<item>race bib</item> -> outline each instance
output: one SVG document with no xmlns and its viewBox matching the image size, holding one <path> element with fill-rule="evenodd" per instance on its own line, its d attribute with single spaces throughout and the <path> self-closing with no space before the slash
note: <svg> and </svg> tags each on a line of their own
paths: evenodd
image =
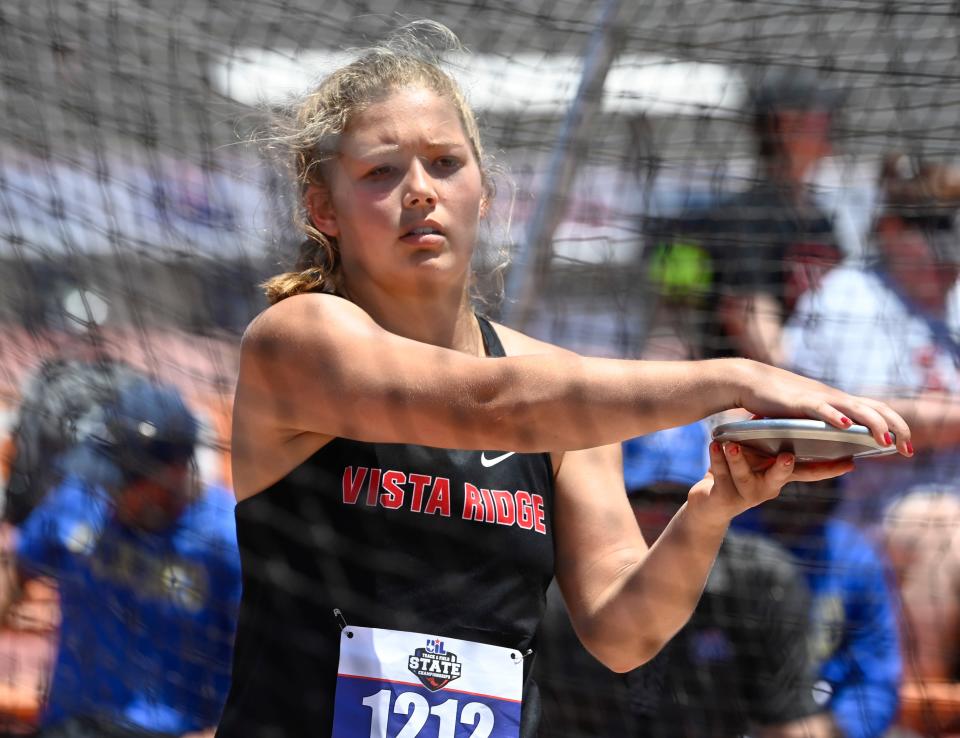
<svg viewBox="0 0 960 738">
<path fill-rule="evenodd" d="M 336 687 L 333 738 L 518 738 L 521 713 L 523 658 L 519 651 L 500 647 L 426 634 L 348 626 L 341 633 L 339 669 Z"/>
</svg>

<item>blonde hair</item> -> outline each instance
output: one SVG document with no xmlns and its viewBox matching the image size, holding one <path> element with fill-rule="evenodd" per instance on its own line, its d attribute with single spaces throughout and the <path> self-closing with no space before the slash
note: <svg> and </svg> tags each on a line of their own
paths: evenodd
<svg viewBox="0 0 960 738">
<path fill-rule="evenodd" d="M 496 192 L 490 166 L 486 160 L 475 116 L 457 83 L 441 66 L 440 56 L 447 51 L 463 51 L 458 38 L 444 25 L 431 21 L 419 21 L 407 25 L 392 34 L 385 44 L 371 48 L 356 60 L 338 69 L 324 79 L 315 90 L 288 111 L 285 121 L 279 121 L 265 143 L 284 159 L 296 186 L 298 201 L 295 207 L 295 225 L 307 238 L 301 244 L 294 270 L 277 275 L 262 284 L 269 302 L 273 304 L 293 295 L 315 291 L 338 292 L 340 287 L 340 254 L 337 239 L 322 232 L 311 222 L 305 206 L 305 198 L 311 186 L 325 187 L 322 164 L 336 158 L 340 138 L 355 115 L 369 105 L 404 87 L 421 86 L 451 102 L 457 110 L 465 133 L 480 169 L 485 199 L 489 203 Z"/>
</svg>

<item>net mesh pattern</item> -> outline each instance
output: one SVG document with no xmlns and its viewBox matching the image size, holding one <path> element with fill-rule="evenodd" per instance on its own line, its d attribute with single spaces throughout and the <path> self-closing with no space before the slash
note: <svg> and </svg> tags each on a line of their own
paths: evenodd
<svg viewBox="0 0 960 738">
<path fill-rule="evenodd" d="M 499 191 L 476 263 L 482 278 L 509 247 L 505 300 L 483 303 L 490 317 L 586 354 L 624 358 L 699 359 L 740 353 L 775 361 L 853 390 L 936 398 L 947 424 L 960 383 L 956 298 L 951 291 L 942 314 L 932 316 L 885 276 L 873 226 L 883 199 L 880 171 L 894 152 L 950 165 L 960 143 L 960 5 L 952 0 L 649 0 L 643 3 L 575 0 L 388 0 L 309 2 L 302 0 L 6 0 L 0 7 L 0 427 L 6 479 L 14 468 L 22 397 L 42 365 L 52 360 L 119 361 L 179 389 L 200 421 L 197 471 L 205 483 L 230 487 L 229 428 L 241 333 L 266 304 L 259 283 L 292 263 L 300 239 L 291 223 L 290 189 L 250 139 L 268 111 L 306 90 L 343 59 L 407 21 L 429 17 L 451 27 L 471 52 L 451 65 L 477 112 L 485 144 L 497 166 Z M 830 592 L 816 567 L 785 574 L 787 554 L 750 538 L 730 545 L 690 626 L 651 664 L 622 678 L 608 673 L 578 648 L 554 591 L 539 649 L 545 728 L 551 735 L 735 735 L 751 726 L 803 719 L 795 693 L 830 707 L 843 690 L 859 736 L 879 735 L 895 718 L 895 696 L 904 686 L 903 728 L 936 735 L 960 714 L 960 697 L 934 700 L 911 680 L 922 659 L 917 628 L 955 642 L 956 583 L 950 501 L 960 476 L 955 447 L 929 453 L 912 466 L 865 464 L 842 494 L 828 489 L 805 510 L 816 524 L 842 516 L 880 553 L 875 561 L 837 561 Z M 60 609 L 53 580 L 25 588 L 0 634 L 0 719 L 15 733 L 38 721 L 55 657 Z M 780 99 L 775 110 L 827 114 L 795 120 L 779 141 L 793 137 L 800 157 L 821 124 L 831 147 L 817 155 L 799 195 L 776 183 L 758 118 L 763 90 Z M 148 668 L 173 654 L 194 669 L 206 656 L 182 629 L 155 640 L 156 652 L 112 654 L 120 681 L 124 662 Z M 886 657 L 813 676 L 798 665 L 813 652 L 816 667 L 838 653 L 839 633 L 872 640 Z M 748 337 L 758 322 L 784 329 L 783 344 L 759 346 Z M 184 595 L 166 568 L 152 567 L 172 597 Z M 780 519 L 753 525 L 790 529 L 791 507 Z M 223 677 L 229 664 L 210 656 L 209 670 Z M 805 102 L 782 102 L 794 83 Z M 888 508 L 920 484 L 920 496 Z M 850 612 L 880 613 L 860 623 Z M 815 548 L 813 534 L 793 548 Z"/>
</svg>

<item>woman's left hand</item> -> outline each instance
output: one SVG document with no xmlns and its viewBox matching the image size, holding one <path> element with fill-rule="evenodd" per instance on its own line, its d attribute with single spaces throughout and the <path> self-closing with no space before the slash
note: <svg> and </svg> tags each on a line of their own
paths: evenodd
<svg viewBox="0 0 960 738">
<path fill-rule="evenodd" d="M 688 495 L 688 505 L 695 514 L 708 516 L 715 524 L 726 525 L 734 517 L 748 509 L 776 497 L 788 482 L 810 482 L 839 476 L 854 469 L 853 459 L 797 464 L 793 454 L 782 453 L 774 457 L 756 455 L 737 443 L 725 443 L 711 442 L 710 447 L 710 467 L 704 478 L 692 487 Z"/>
</svg>

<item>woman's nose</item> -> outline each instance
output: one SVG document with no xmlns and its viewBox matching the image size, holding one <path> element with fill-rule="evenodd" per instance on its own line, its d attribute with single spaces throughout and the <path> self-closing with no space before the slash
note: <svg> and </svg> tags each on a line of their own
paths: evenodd
<svg viewBox="0 0 960 738">
<path fill-rule="evenodd" d="M 433 206 L 437 201 L 437 196 L 433 181 L 420 161 L 416 160 L 412 166 L 405 185 L 406 189 L 403 196 L 403 205 L 408 208 L 412 207 Z"/>
</svg>

